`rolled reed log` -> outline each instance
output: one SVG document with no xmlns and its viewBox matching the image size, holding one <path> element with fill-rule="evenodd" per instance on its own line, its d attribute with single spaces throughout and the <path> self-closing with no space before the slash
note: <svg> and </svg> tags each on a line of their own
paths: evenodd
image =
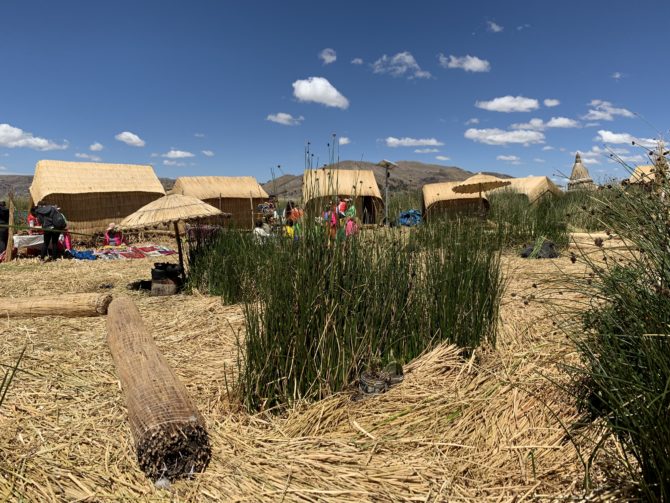
<svg viewBox="0 0 670 503">
<path fill-rule="evenodd" d="M 112 300 L 112 295 L 108 293 L 81 293 L 56 296 L 49 296 L 14 298 L 0 298 L 0 317 L 21 318 L 28 318 L 46 316 L 81 317 L 97 316 L 106 314 L 108 307 Z"/>
<path fill-rule="evenodd" d="M 203 418 L 190 399 L 186 390 L 156 346 L 152 337 L 146 328 L 135 304 L 128 298 L 121 297 L 114 300 L 109 307 L 107 322 L 107 340 L 124 393 L 139 466 L 153 480 L 164 478 L 172 480 L 205 470 L 211 458 L 211 447 Z"/>
</svg>

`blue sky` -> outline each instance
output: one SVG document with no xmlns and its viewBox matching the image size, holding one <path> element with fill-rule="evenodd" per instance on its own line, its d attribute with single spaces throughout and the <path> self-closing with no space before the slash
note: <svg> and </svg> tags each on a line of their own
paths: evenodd
<svg viewBox="0 0 670 503">
<path fill-rule="evenodd" d="M 670 2 L 642 0 L 633 3 L 621 1 L 355 1 L 325 2 L 303 1 L 117 1 L 8 1 L 0 3 L 0 173 L 31 174 L 39 158 L 153 164 L 159 176 L 210 175 L 252 175 L 263 181 L 270 179 L 270 169 L 279 164 L 286 173 L 302 172 L 304 143 L 309 140 L 320 165 L 328 159 L 327 141 L 337 133 L 340 159 L 413 160 L 462 167 L 471 171 L 496 170 L 518 176 L 569 173 L 576 150 L 581 151 L 595 179 L 625 174 L 608 159 L 607 145 L 633 164 L 644 163 L 641 149 L 629 146 L 630 138 L 651 139 L 668 130 L 667 34 L 660 28 L 670 16 Z"/>
</svg>

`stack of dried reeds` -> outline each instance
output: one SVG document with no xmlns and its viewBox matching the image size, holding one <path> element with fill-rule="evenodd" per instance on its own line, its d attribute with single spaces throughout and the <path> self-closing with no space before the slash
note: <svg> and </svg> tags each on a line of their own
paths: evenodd
<svg viewBox="0 0 670 503">
<path fill-rule="evenodd" d="M 178 379 L 158 349 L 144 325 L 138 309 L 129 298 L 118 298 L 110 306 L 107 320 L 108 342 L 125 394 L 132 433 L 136 444 L 137 456 L 141 469 L 153 480 L 163 478 L 174 479 L 204 471 L 211 459 L 211 449 L 203 418 L 191 401 L 183 384 Z"/>
<path fill-rule="evenodd" d="M 103 315 L 107 313 L 108 307 L 112 300 L 112 295 L 108 293 L 81 293 L 65 295 L 16 298 L 0 298 L 0 316 L 14 318 L 29 318 L 45 316 L 82 317 Z"/>
</svg>

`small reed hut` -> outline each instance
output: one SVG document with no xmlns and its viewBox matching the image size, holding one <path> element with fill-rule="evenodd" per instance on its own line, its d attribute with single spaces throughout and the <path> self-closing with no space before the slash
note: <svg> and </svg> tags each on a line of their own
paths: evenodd
<svg viewBox="0 0 670 503">
<path fill-rule="evenodd" d="M 230 213 L 232 217 L 225 219 L 225 225 L 237 228 L 253 229 L 255 220 L 261 216 L 257 211 L 258 205 L 269 201 L 269 196 L 254 177 L 198 176 L 200 177 L 181 177 L 177 179 L 171 193 L 191 196 L 201 200 L 211 205 L 225 213 Z"/>
<path fill-rule="evenodd" d="M 568 182 L 568 191 L 579 190 L 596 190 L 597 188 L 589 174 L 588 170 L 582 162 L 581 157 L 579 152 L 576 152 L 575 161 L 572 169 L 570 178 Z"/>
<path fill-rule="evenodd" d="M 511 192 L 525 195 L 528 199 L 529 203 L 533 204 L 539 201 L 545 197 L 557 197 L 563 194 L 562 190 L 546 176 L 530 176 L 528 177 L 507 179 L 510 183 L 510 185 L 488 191 L 487 194 L 491 195 L 503 192 Z"/>
<path fill-rule="evenodd" d="M 341 197 L 351 199 L 356 208 L 358 216 L 363 224 L 376 224 L 382 221 L 384 214 L 384 202 L 372 170 L 350 170 L 327 168 L 321 168 L 312 170 L 306 170 L 303 176 L 302 195 L 306 213 L 313 215 L 320 215 Z"/>
<path fill-rule="evenodd" d="M 656 165 L 640 165 L 642 166 L 637 166 L 629 178 L 625 180 L 625 184 L 642 185 L 646 185 L 650 184 L 654 182 L 656 178 Z"/>
<path fill-rule="evenodd" d="M 143 206 L 165 195 L 164 188 L 150 165 L 136 165 L 40 160 L 36 166 L 34 177 L 30 188 L 31 204 L 43 203 L 60 206 L 67 220 L 71 231 L 87 234 L 104 231 L 110 222 L 118 222 Z"/>
<path fill-rule="evenodd" d="M 488 212 L 490 207 L 489 202 L 484 193 L 480 199 L 479 193 L 460 193 L 454 192 L 453 188 L 463 182 L 443 182 L 424 185 L 422 189 L 422 212 L 424 220 L 428 220 L 448 216 L 454 216 L 466 214 L 475 214 L 482 211 Z"/>
</svg>

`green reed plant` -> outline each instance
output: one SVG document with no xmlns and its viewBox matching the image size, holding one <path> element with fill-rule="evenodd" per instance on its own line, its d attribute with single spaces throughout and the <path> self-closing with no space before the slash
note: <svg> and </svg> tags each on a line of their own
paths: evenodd
<svg viewBox="0 0 670 503">
<path fill-rule="evenodd" d="M 633 188 L 615 190 L 599 203 L 598 218 L 612 231 L 631 243 L 630 250 L 621 256 L 585 256 L 584 260 L 590 270 L 589 276 L 577 285 L 591 300 L 591 306 L 581 317 L 581 331 L 575 339 L 584 363 L 582 367 L 574 369 L 586 397 L 587 410 L 591 416 L 604 418 L 612 433 L 617 436 L 624 449 L 623 462 L 639 485 L 645 499 L 652 501 L 670 501 L 670 358 L 670 198 L 670 183 L 663 178 L 652 190 L 647 192 Z"/>
<path fill-rule="evenodd" d="M 25 345 L 19 356 L 12 366 L 7 368 L 1 381 L 0 382 L 0 407 L 5 402 L 6 396 L 18 369 L 21 361 L 22 360 L 26 350 Z"/>
</svg>

